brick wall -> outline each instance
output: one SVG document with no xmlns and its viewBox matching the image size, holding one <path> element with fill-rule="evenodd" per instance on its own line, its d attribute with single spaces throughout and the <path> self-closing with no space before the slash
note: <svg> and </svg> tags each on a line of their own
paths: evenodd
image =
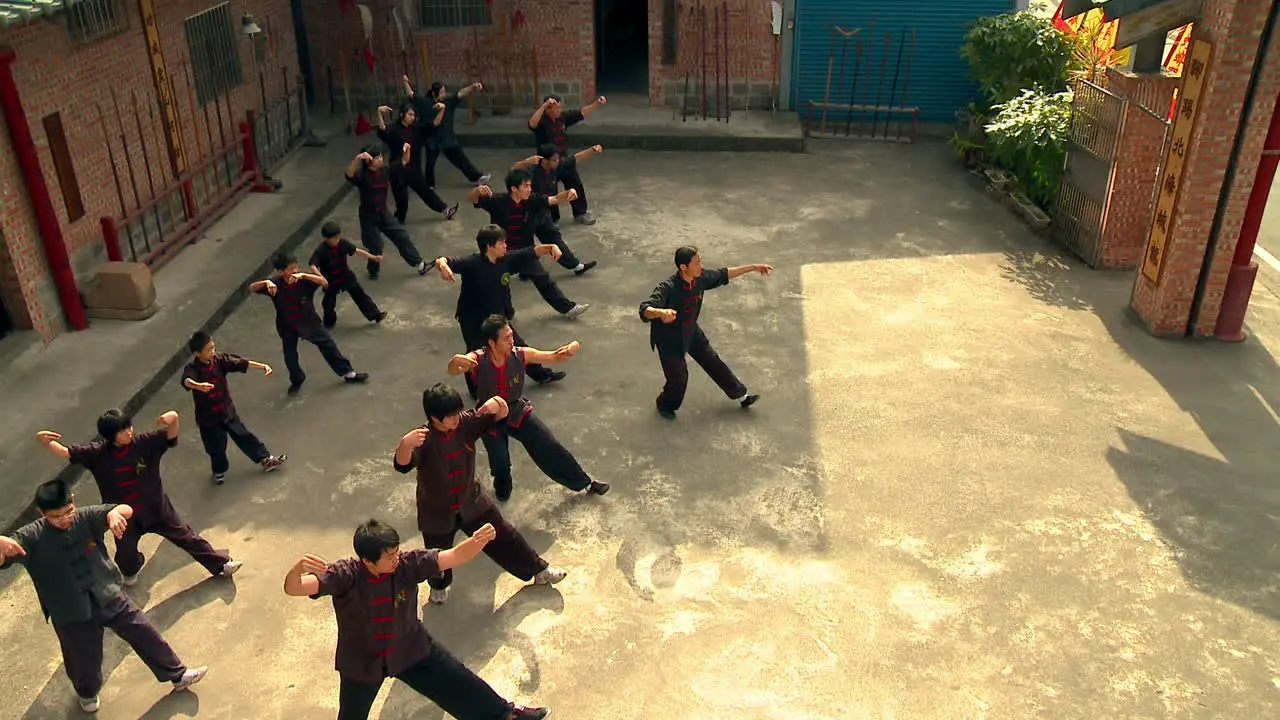
<svg viewBox="0 0 1280 720">
<path fill-rule="evenodd" d="M 771 27 L 771 6 L 769 0 L 727 0 L 723 3 L 711 0 L 705 3 L 707 15 L 707 38 L 710 45 L 715 31 L 713 9 L 722 5 L 727 6 L 727 63 L 733 109 L 765 107 L 770 102 L 774 72 L 774 36 Z M 663 0 L 649 0 L 650 54 L 650 100 L 652 105 L 679 106 L 684 92 L 685 74 L 689 74 L 689 94 L 701 97 L 701 28 L 691 12 L 698 6 L 686 0 L 680 0 L 677 6 L 677 35 L 678 61 L 676 65 L 661 65 Z M 708 94 L 715 91 L 714 69 L 715 57 L 712 50 L 708 47 L 706 62 L 708 73 Z"/>
<path fill-rule="evenodd" d="M 147 168 L 157 189 L 173 180 L 159 117 L 159 109 L 137 1 L 123 0 L 129 16 L 126 30 L 86 44 L 70 41 L 64 13 L 0 30 L 0 44 L 11 45 L 17 56 L 13 68 L 27 116 L 77 277 L 82 284 L 105 257 L 99 221 L 103 215 L 119 215 L 121 210 L 97 108 L 101 105 L 128 206 L 136 202 L 124 161 L 120 126 L 109 90 L 116 91 L 142 200 L 150 198 Z M 0 253 L 0 293 L 17 326 L 38 329 L 47 340 L 64 328 L 62 313 L 27 193 L 7 133 L 0 135 L 0 225 L 3 229 L 3 249 Z M 197 162 L 199 154 L 183 66 L 190 61 L 183 20 L 219 4 L 205 0 L 154 0 L 156 19 L 166 66 L 172 78 L 188 162 Z M 295 75 L 297 64 L 289 0 L 251 0 L 230 6 L 246 82 L 252 70 L 249 42 L 239 36 L 240 17 L 247 9 L 264 30 L 270 29 L 275 37 L 275 54 L 269 53 L 263 65 L 270 96 L 279 92 L 281 62 Z M 60 111 L 86 214 L 76 222 L 69 222 L 41 118 Z M 223 123 L 228 130 L 257 99 L 258 86 L 247 84 L 230 93 L 230 113 L 224 113 Z M 132 95 L 137 94 L 147 153 L 143 154 L 132 106 Z M 205 151 L 209 151 L 202 113 L 198 122 Z M 216 119 L 212 134 L 218 136 Z"/>
</svg>

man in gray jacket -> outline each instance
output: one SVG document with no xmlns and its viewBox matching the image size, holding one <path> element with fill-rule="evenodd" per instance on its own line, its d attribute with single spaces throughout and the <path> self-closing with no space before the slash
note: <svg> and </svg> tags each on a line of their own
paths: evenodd
<svg viewBox="0 0 1280 720">
<path fill-rule="evenodd" d="M 77 508 L 65 482 L 54 480 L 38 486 L 35 502 L 43 517 L 16 530 L 12 537 L 0 536 L 0 570 L 16 564 L 24 565 L 33 582 L 45 616 L 53 625 L 62 649 L 64 665 L 84 711 L 92 713 L 99 709 L 98 694 L 102 686 L 103 628 L 109 628 L 131 646 L 160 682 L 171 682 L 175 691 L 184 691 L 204 677 L 208 667 L 189 668 L 183 664 L 160 633 L 121 590 L 122 576 L 108 558 L 103 536 L 109 528 L 117 540 L 121 538 L 134 511 L 128 504 L 99 505 Z"/>
</svg>

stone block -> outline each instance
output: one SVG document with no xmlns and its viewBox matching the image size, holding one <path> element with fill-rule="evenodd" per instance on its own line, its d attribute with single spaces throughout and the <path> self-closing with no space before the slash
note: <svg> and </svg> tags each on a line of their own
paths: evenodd
<svg viewBox="0 0 1280 720">
<path fill-rule="evenodd" d="M 152 316 L 157 309 L 155 288 L 152 275 L 148 267 L 140 263 L 106 263 L 97 270 L 94 280 L 84 294 L 86 309 L 91 317 L 106 317 L 124 319 L 141 319 Z"/>
</svg>

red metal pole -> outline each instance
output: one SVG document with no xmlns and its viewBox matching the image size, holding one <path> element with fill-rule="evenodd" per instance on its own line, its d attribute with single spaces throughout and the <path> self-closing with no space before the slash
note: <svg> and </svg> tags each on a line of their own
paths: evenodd
<svg viewBox="0 0 1280 720">
<path fill-rule="evenodd" d="M 110 262 L 119 262 L 123 261 L 122 251 L 119 242 L 119 230 L 113 217 L 107 216 L 101 218 L 105 249 Z"/>
<path fill-rule="evenodd" d="M 5 117 L 11 140 L 28 192 L 43 242 L 46 256 L 68 324 L 72 329 L 82 330 L 89 326 L 77 287 L 64 239 L 51 196 L 41 168 L 40 161 L 12 70 L 12 64 L 16 58 L 15 52 L 9 46 L 0 46 L 0 107 Z"/>
<path fill-rule="evenodd" d="M 1246 209 L 1224 292 L 1214 335 L 1219 340 L 1237 342 L 1247 338 L 1243 328 L 1252 290 L 1259 269 L 1253 258 L 1261 225 L 1268 202 L 1269 194 L 1280 163 L 1280 97 L 1272 111 L 1270 124 Z"/>
</svg>

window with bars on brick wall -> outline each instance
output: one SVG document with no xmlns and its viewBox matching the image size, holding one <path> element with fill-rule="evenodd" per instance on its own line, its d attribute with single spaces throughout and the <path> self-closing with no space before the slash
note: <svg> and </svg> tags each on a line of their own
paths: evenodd
<svg viewBox="0 0 1280 720">
<path fill-rule="evenodd" d="M 492 17 L 489 3 L 485 0 L 418 0 L 418 24 L 420 28 L 429 29 L 487 26 L 492 24 Z"/>
<path fill-rule="evenodd" d="M 188 18 L 183 22 L 191 61 L 192 75 L 196 88 L 198 101 L 202 106 L 219 98 L 231 90 L 242 85 L 244 81 L 239 50 L 236 43 L 238 37 L 231 10 L 230 3 L 225 3 Z"/>
<path fill-rule="evenodd" d="M 66 11 L 68 29 L 71 39 L 75 42 L 86 43 L 118 33 L 128 27 L 128 14 L 123 0 L 81 0 L 77 2 L 67 4 Z"/>
</svg>

